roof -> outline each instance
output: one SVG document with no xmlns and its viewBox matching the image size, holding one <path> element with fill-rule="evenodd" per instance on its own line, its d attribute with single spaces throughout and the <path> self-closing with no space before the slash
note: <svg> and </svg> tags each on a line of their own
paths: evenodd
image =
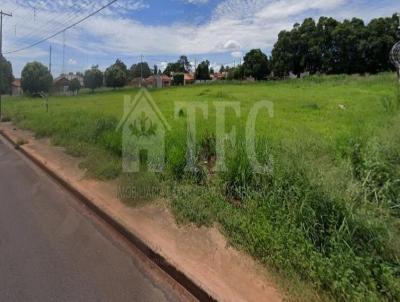
<svg viewBox="0 0 400 302">
<path fill-rule="evenodd" d="M 65 76 L 60 76 L 56 78 L 55 78 L 53 82 L 56 83 L 62 81 L 62 80 L 70 82 L 69 81 Z"/>
<path fill-rule="evenodd" d="M 160 78 L 164 81 L 171 81 L 171 78 L 164 74 L 160 75 L 152 75 L 145 79 L 146 81 L 150 80 L 154 80 L 158 78 L 158 77 L 162 77 Z"/>
<path fill-rule="evenodd" d="M 21 79 L 15 79 L 11 84 L 12 86 L 17 87 L 21 87 Z"/>
<path fill-rule="evenodd" d="M 184 79 L 185 81 L 189 81 L 194 80 L 194 76 L 192 74 L 186 73 L 184 75 Z"/>
</svg>

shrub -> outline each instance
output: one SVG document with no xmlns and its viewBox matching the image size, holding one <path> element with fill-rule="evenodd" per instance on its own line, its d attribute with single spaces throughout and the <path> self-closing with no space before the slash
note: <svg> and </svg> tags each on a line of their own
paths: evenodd
<svg viewBox="0 0 400 302">
<path fill-rule="evenodd" d="M 173 85 L 176 86 L 180 86 L 184 85 L 184 74 L 182 73 L 175 73 L 173 76 Z"/>
</svg>

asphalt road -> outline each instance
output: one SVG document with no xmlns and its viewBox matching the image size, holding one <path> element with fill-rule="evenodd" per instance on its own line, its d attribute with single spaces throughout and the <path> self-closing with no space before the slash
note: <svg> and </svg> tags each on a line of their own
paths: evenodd
<svg viewBox="0 0 400 302">
<path fill-rule="evenodd" d="M 79 211 L 76 200 L 50 179 L 7 145 L 0 138 L 0 302 L 15 301 L 86 301 L 131 301 L 176 301 L 178 297 L 161 282 L 156 284 L 151 276 L 138 263 L 132 253 L 114 238 L 103 231 L 90 219 Z"/>
</svg>

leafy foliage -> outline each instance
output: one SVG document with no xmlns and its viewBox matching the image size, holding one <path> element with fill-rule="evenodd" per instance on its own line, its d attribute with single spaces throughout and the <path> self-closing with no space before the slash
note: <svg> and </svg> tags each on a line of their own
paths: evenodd
<svg viewBox="0 0 400 302">
<path fill-rule="evenodd" d="M 179 86 L 184 85 L 184 74 L 182 73 L 175 73 L 173 76 L 173 80 L 172 82 L 174 86 Z"/>
<path fill-rule="evenodd" d="M 1 54 L 0 57 L 0 94 L 10 94 L 11 92 L 11 84 L 14 78 L 12 72 L 12 66 L 10 62 L 5 59 Z"/>
<path fill-rule="evenodd" d="M 172 73 L 187 73 L 190 71 L 191 67 L 191 65 L 187 57 L 183 55 L 183 56 L 180 57 L 177 62 L 173 63 L 169 63 L 163 73 L 171 77 Z"/>
<path fill-rule="evenodd" d="M 147 62 L 143 62 L 142 64 L 141 62 L 137 64 L 133 64 L 130 69 L 130 79 L 139 78 L 142 76 L 144 77 L 142 78 L 146 78 L 152 75 L 152 72 Z"/>
<path fill-rule="evenodd" d="M 21 77 L 21 85 L 24 92 L 31 95 L 35 95 L 42 92 L 48 92 L 52 86 L 53 82 L 53 78 L 48 69 L 48 68 L 41 63 L 37 62 L 33 62 L 25 65 L 24 69 L 22 70 Z"/>
<path fill-rule="evenodd" d="M 210 62 L 207 60 L 202 62 L 197 66 L 196 73 L 196 79 L 201 80 L 210 80 Z"/>
<path fill-rule="evenodd" d="M 302 24 L 295 24 L 292 30 L 280 32 L 272 53 L 273 69 L 275 76 L 284 76 L 292 72 L 298 76 L 303 72 L 332 74 L 375 73 L 391 70 L 393 68 L 390 64 L 388 55 L 397 38 L 396 33 L 398 25 L 398 18 L 394 15 L 390 18 L 382 18 L 374 19 L 366 26 L 362 19 L 355 18 L 341 22 L 332 18 L 322 17 L 316 22 L 310 18 L 305 19 Z"/>
<path fill-rule="evenodd" d="M 74 79 L 72 79 L 69 85 L 69 90 L 73 92 L 74 93 L 78 94 L 81 88 L 81 84 L 79 80 L 76 78 Z"/>
<path fill-rule="evenodd" d="M 262 80 L 264 79 L 270 74 L 268 58 L 267 57 L 260 49 L 253 49 L 245 55 L 244 60 L 243 69 L 245 76 L 249 76 L 253 77 L 257 80 Z"/>
<path fill-rule="evenodd" d="M 116 63 L 107 68 L 105 72 L 105 77 L 106 85 L 109 87 L 117 88 L 118 87 L 123 87 L 126 85 L 128 76 L 127 74 L 127 70 L 126 65 L 119 60 L 117 60 Z"/>
<path fill-rule="evenodd" d="M 94 90 L 103 86 L 103 74 L 98 68 L 98 66 L 92 66 L 92 68 L 90 69 L 85 71 L 84 78 L 84 83 L 85 87 L 90 88 L 92 91 L 93 92 Z"/>
</svg>

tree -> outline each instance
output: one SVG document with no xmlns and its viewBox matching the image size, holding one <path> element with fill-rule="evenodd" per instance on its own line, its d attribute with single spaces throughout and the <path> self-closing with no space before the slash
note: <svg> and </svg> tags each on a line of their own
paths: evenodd
<svg viewBox="0 0 400 302">
<path fill-rule="evenodd" d="M 299 76 L 302 72 L 335 74 L 344 73 L 376 73 L 393 69 L 389 61 L 388 54 L 392 46 L 397 40 L 396 32 L 399 24 L 398 17 L 394 15 L 390 18 L 380 18 L 371 20 L 367 26 L 362 19 L 355 18 L 341 22 L 331 18 L 321 17 L 316 25 L 312 18 L 305 19 L 301 25 L 295 24 L 291 31 L 283 31 L 279 33 L 278 40 L 274 46 L 272 53 L 272 68 L 275 76 L 284 76 L 291 72 Z"/>
<path fill-rule="evenodd" d="M 388 54 L 393 46 L 397 41 L 396 37 L 396 33 L 398 24 L 398 19 L 396 15 L 391 18 L 383 18 L 373 19 L 367 26 L 367 32 L 368 36 L 366 45 L 367 69 L 368 73 L 375 73 L 390 70 L 392 66 L 388 58 Z"/>
<path fill-rule="evenodd" d="M 42 92 L 48 92 L 52 86 L 53 82 L 53 78 L 48 69 L 48 68 L 41 63 L 37 62 L 33 62 L 25 65 L 22 71 L 21 76 L 21 85 L 24 92 L 30 95 L 37 95 Z"/>
<path fill-rule="evenodd" d="M 80 81 L 76 78 L 74 79 L 72 79 L 69 85 L 69 90 L 73 92 L 73 93 L 77 95 L 77 93 L 78 95 L 81 88 L 81 84 Z"/>
<path fill-rule="evenodd" d="M 222 73 L 226 71 L 224 65 L 221 65 L 219 72 Z"/>
<path fill-rule="evenodd" d="M 140 78 L 142 75 L 144 79 L 152 75 L 152 72 L 147 62 L 143 62 L 142 64 L 141 62 L 137 64 L 133 64 L 130 70 L 131 70 L 131 75 L 132 79 L 136 78 Z"/>
<path fill-rule="evenodd" d="M 270 73 L 269 66 L 268 57 L 259 49 L 254 49 L 247 53 L 244 58 L 243 71 L 245 76 L 251 76 L 255 78 L 257 80 L 262 80 L 266 78 L 269 74 Z"/>
<path fill-rule="evenodd" d="M 225 72 L 227 72 L 227 79 L 230 80 L 240 80 L 243 78 L 244 70 L 243 65 L 239 65 L 235 67 L 231 67 L 227 66 L 225 68 Z"/>
<path fill-rule="evenodd" d="M 13 80 L 12 67 L 11 63 L 5 59 L 1 54 L 0 56 L 0 95 L 3 94 L 11 94 L 11 84 Z"/>
<path fill-rule="evenodd" d="M 191 68 L 191 65 L 187 57 L 188 56 L 182 55 L 177 62 L 181 67 L 182 70 L 186 73 L 190 72 Z"/>
<path fill-rule="evenodd" d="M 191 65 L 187 58 L 188 57 L 183 55 L 183 56 L 180 57 L 177 62 L 173 63 L 168 63 L 166 68 L 163 73 L 171 77 L 172 73 L 186 73 L 190 72 L 191 68 Z"/>
<path fill-rule="evenodd" d="M 159 70 L 158 71 L 158 66 L 156 65 L 154 65 L 153 72 L 154 75 L 157 75 Z"/>
<path fill-rule="evenodd" d="M 123 62 L 122 60 L 118 59 L 117 59 L 114 65 L 118 66 L 127 76 L 129 72 L 127 67 Z"/>
<path fill-rule="evenodd" d="M 173 85 L 177 86 L 184 85 L 184 74 L 182 73 L 175 73 L 173 77 Z"/>
<path fill-rule="evenodd" d="M 116 63 L 107 68 L 105 72 L 105 77 L 106 85 L 109 87 L 117 88 L 118 87 L 122 87 L 126 85 L 128 78 L 126 65 L 124 64 L 119 60 L 117 60 Z"/>
<path fill-rule="evenodd" d="M 207 60 L 202 62 L 197 66 L 196 73 L 196 79 L 199 80 L 210 80 L 210 68 L 209 70 L 210 62 Z"/>
<path fill-rule="evenodd" d="M 84 86 L 92 90 L 92 92 L 103 85 L 103 74 L 99 69 L 97 64 L 90 69 L 85 71 L 84 78 Z"/>
</svg>

